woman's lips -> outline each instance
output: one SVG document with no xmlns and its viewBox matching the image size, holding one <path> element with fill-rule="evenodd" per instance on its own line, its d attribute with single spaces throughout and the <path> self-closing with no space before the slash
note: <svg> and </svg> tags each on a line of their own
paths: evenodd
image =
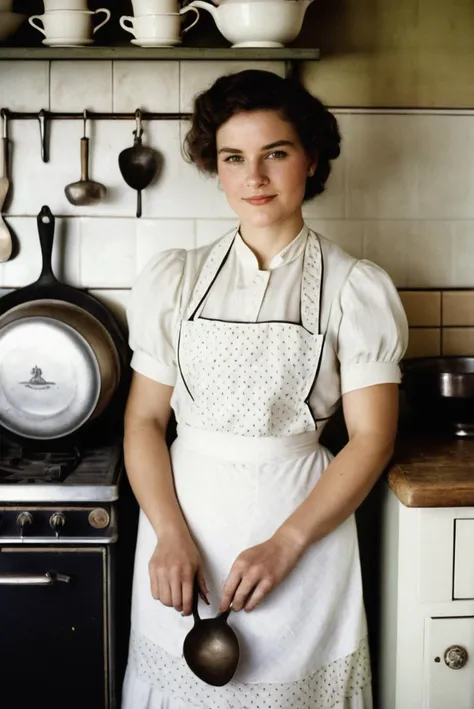
<svg viewBox="0 0 474 709">
<path fill-rule="evenodd" d="M 268 203 L 274 199 L 276 195 L 271 195 L 269 196 L 255 197 L 251 198 L 247 198 L 245 201 L 254 206 L 260 206 L 264 205 Z"/>
</svg>

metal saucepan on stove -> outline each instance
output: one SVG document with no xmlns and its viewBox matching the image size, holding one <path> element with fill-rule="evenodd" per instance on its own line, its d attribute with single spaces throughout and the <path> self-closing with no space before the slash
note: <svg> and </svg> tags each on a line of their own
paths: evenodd
<svg viewBox="0 0 474 709">
<path fill-rule="evenodd" d="M 51 262 L 54 233 L 54 217 L 48 207 L 43 207 L 38 216 L 38 226 L 43 262 L 41 274 L 35 283 L 12 292 L 0 299 L 0 424 L 9 431 L 22 437 L 46 440 L 64 437 L 76 431 L 87 422 L 99 416 L 111 402 L 118 389 L 128 358 L 128 350 L 120 328 L 105 306 L 89 294 L 59 282 L 53 274 Z"/>
<path fill-rule="evenodd" d="M 447 356 L 445 357 L 423 357 L 406 360 L 403 364 L 403 383 L 408 404 L 416 411 L 430 421 L 451 429 L 458 436 L 474 435 L 474 356 L 466 357 Z"/>
</svg>

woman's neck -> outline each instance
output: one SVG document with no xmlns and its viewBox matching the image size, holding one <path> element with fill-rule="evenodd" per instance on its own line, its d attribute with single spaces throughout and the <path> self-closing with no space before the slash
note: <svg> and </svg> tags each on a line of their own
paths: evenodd
<svg viewBox="0 0 474 709">
<path fill-rule="evenodd" d="M 274 257 L 297 237 L 304 225 L 303 217 L 300 215 L 290 223 L 286 223 L 277 225 L 272 225 L 266 228 L 257 228 L 243 224 L 240 227 L 240 234 L 243 240 L 252 251 L 257 258 L 260 270 L 266 270 Z"/>
</svg>

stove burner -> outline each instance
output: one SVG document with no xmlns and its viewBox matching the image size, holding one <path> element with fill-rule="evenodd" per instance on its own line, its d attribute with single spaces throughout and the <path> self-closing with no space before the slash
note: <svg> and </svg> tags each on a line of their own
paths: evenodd
<svg viewBox="0 0 474 709">
<path fill-rule="evenodd" d="M 72 471 L 77 467 L 81 460 L 80 450 L 75 446 L 63 451 L 35 451 L 17 446 L 0 460 L 0 481 L 30 483 L 63 482 Z"/>
</svg>

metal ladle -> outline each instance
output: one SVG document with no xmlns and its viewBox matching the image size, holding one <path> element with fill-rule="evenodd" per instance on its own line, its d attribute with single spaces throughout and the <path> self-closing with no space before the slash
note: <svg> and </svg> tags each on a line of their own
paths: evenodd
<svg viewBox="0 0 474 709">
<path fill-rule="evenodd" d="M 106 193 L 106 187 L 102 184 L 89 179 L 89 139 L 86 135 L 87 111 L 83 111 L 83 136 L 81 139 L 81 177 L 80 181 L 70 184 L 65 187 L 65 193 L 67 198 L 70 203 L 76 206 L 82 206 L 94 204 L 102 199 Z"/>
<path fill-rule="evenodd" d="M 3 219 L 2 214 L 5 202 L 10 188 L 9 171 L 9 143 L 7 123 L 7 114 L 2 111 L 3 125 L 3 136 L 2 140 L 3 154 L 2 161 L 3 165 L 2 174 L 0 178 L 0 263 L 6 261 L 11 257 L 12 251 L 12 240 L 10 231 L 7 224 Z"/>
<path fill-rule="evenodd" d="M 143 129 L 141 123 L 141 110 L 137 109 L 135 113 L 136 123 L 136 129 L 133 133 L 134 137 L 134 142 L 133 146 L 122 151 L 119 155 L 118 161 L 121 173 L 125 181 L 132 189 L 137 190 L 137 207 L 136 216 L 140 217 L 142 213 L 142 204 L 141 191 L 150 184 L 158 170 L 159 166 L 158 154 L 152 149 L 142 145 L 142 139 Z"/>
<path fill-rule="evenodd" d="M 190 669 L 200 679 L 208 684 L 215 686 L 223 686 L 231 680 L 238 666 L 240 655 L 240 649 L 236 634 L 226 622 L 231 609 L 220 613 L 215 618 L 201 619 L 198 610 L 198 603 L 199 591 L 195 581 L 193 600 L 192 610 L 194 618 L 194 625 L 185 638 L 183 648 L 183 656 Z"/>
</svg>

